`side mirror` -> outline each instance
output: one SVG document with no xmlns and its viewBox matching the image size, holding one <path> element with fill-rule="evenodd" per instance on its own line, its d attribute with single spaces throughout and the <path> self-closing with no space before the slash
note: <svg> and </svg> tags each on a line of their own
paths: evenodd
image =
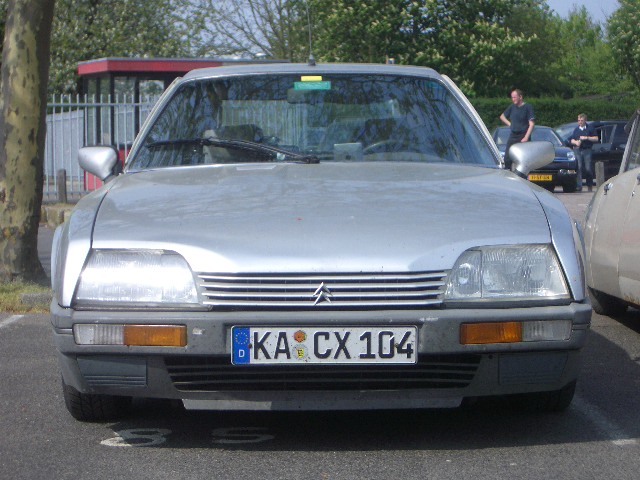
<svg viewBox="0 0 640 480">
<path fill-rule="evenodd" d="M 512 160 L 513 167 L 512 168 L 514 172 L 523 178 L 527 178 L 530 171 L 546 166 L 554 160 L 555 156 L 555 150 L 551 142 L 539 141 L 534 142 L 518 143 L 511 146 L 509 150 L 509 154 Z"/>
<path fill-rule="evenodd" d="M 94 175 L 101 180 L 105 181 L 114 175 L 114 168 L 118 163 L 118 153 L 113 147 L 107 146 L 92 146 L 79 148 L 78 157 L 78 161 L 81 168 L 89 173 Z"/>
</svg>

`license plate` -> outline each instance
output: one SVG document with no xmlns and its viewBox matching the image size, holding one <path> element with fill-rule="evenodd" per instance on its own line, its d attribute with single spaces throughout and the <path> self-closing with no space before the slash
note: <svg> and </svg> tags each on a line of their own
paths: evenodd
<svg viewBox="0 0 640 480">
<path fill-rule="evenodd" d="M 531 181 L 553 181 L 553 176 L 551 175 L 531 174 L 530 174 L 528 178 Z"/>
<path fill-rule="evenodd" d="M 417 350 L 417 330 L 416 326 L 402 327 L 297 327 L 250 327 L 238 326 L 232 328 L 232 364 L 238 365 L 281 364 L 416 364 Z"/>
</svg>

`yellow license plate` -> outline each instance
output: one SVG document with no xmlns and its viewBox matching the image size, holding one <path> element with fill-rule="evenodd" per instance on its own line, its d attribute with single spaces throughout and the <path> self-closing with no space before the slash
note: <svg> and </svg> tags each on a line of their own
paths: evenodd
<svg viewBox="0 0 640 480">
<path fill-rule="evenodd" d="M 528 178 L 531 181 L 553 181 L 553 177 L 554 176 L 550 175 L 530 174 Z"/>
</svg>

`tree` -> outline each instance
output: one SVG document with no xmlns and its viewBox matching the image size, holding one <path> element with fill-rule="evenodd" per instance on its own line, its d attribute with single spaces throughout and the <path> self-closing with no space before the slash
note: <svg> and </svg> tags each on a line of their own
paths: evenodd
<svg viewBox="0 0 640 480">
<path fill-rule="evenodd" d="M 557 16 L 553 14 L 545 2 L 534 2 L 522 1 L 516 4 L 503 23 L 509 30 L 527 39 L 515 59 L 503 58 L 505 71 L 511 72 L 511 85 L 516 86 L 526 91 L 527 96 L 556 95 L 565 91 L 568 87 L 560 80 L 561 74 L 560 68 L 555 59 L 561 58 L 564 52 L 560 40 L 559 29 L 564 22 Z"/>
<path fill-rule="evenodd" d="M 350 0 L 311 0 L 311 5 L 314 21 L 313 29 L 314 35 L 314 54 L 322 61 L 383 63 L 389 58 L 407 59 L 407 42 L 403 30 L 408 22 L 410 2 L 406 0 L 372 0 L 357 3 Z"/>
<path fill-rule="evenodd" d="M 201 40 L 195 50 L 196 55 L 205 56 L 235 56 L 243 58 L 263 57 L 293 61 L 301 61 L 308 55 L 307 14 L 305 1 L 299 0 L 187 0 L 190 22 L 202 29 Z"/>
<path fill-rule="evenodd" d="M 576 7 L 570 11 L 567 20 L 556 17 L 557 29 L 556 35 L 561 46 L 561 53 L 553 58 L 557 59 L 553 62 L 553 71 L 557 73 L 565 97 L 575 97 L 612 94 L 628 91 L 631 86 L 625 76 L 616 73 L 616 66 L 610 45 L 605 39 L 604 27 L 592 19 L 585 6 Z"/>
<path fill-rule="evenodd" d="M 45 120 L 51 25 L 55 0 L 9 0 L 2 56 L 0 110 L 0 224 L 2 235 L 0 239 L 0 281 L 5 282 L 16 280 L 38 281 L 46 277 L 37 255 L 37 240 L 43 184 L 43 160 L 46 125 Z"/>
<path fill-rule="evenodd" d="M 131 0 L 58 0 L 52 30 L 51 47 L 51 65 L 49 89 L 50 93 L 77 93 L 77 62 L 106 57 L 142 57 L 151 56 L 160 57 L 187 56 L 191 49 L 191 41 L 199 36 L 199 32 L 190 22 L 184 4 L 186 0 L 147 0 L 143 1 Z"/>
<path fill-rule="evenodd" d="M 369 0 L 356 4 L 349 0 L 310 0 L 314 14 L 314 24 L 316 56 L 325 61 L 352 61 L 383 62 L 389 57 L 394 57 L 398 63 L 428 66 L 452 77 L 468 95 L 502 95 L 514 84 L 524 84 L 526 91 L 536 81 L 536 90 L 544 90 L 550 83 L 544 80 L 554 77 L 542 74 L 548 66 L 544 62 L 545 55 L 553 49 L 553 43 L 544 34 L 550 26 L 550 11 L 543 0 L 481 0 L 470 2 L 455 0 Z"/>
<path fill-rule="evenodd" d="M 613 55 L 616 60 L 619 70 L 629 76 L 637 88 L 640 88 L 640 4 L 635 0 L 619 0 L 620 6 L 612 15 L 608 24 L 608 35 Z"/>
<path fill-rule="evenodd" d="M 528 27 L 536 14 L 539 18 L 535 20 L 539 25 L 543 25 L 546 4 L 541 0 L 485 0 L 470 2 L 461 2 L 457 0 L 424 0 L 412 3 L 411 26 L 414 63 L 431 66 L 453 78 L 469 96 L 505 95 L 512 86 L 522 84 L 525 79 L 528 83 L 539 73 L 532 63 L 532 50 L 540 41 L 539 33 Z M 525 90 L 529 90 L 528 86 L 522 85 Z M 540 58 L 537 52 L 534 58 Z"/>
</svg>

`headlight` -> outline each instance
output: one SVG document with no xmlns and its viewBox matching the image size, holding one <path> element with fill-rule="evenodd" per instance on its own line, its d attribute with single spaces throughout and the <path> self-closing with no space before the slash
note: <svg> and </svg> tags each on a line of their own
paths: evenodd
<svg viewBox="0 0 640 480">
<path fill-rule="evenodd" d="M 187 263 L 180 255 L 170 252 L 150 250 L 141 251 L 94 250 L 81 275 L 75 298 L 76 305 L 84 306 L 100 304 L 136 306 L 179 306 L 187 304 L 198 304 L 198 297 L 193 275 Z"/>
<path fill-rule="evenodd" d="M 553 249 L 550 245 L 516 245 L 512 246 L 482 247 L 466 251 L 460 256 L 450 274 L 444 300 L 452 301 L 509 300 L 557 300 L 570 298 L 568 288 L 561 268 Z"/>
<path fill-rule="evenodd" d="M 573 151 L 569 151 L 567 154 L 567 159 L 570 161 L 575 161 L 576 158 L 574 153 Z"/>
</svg>

